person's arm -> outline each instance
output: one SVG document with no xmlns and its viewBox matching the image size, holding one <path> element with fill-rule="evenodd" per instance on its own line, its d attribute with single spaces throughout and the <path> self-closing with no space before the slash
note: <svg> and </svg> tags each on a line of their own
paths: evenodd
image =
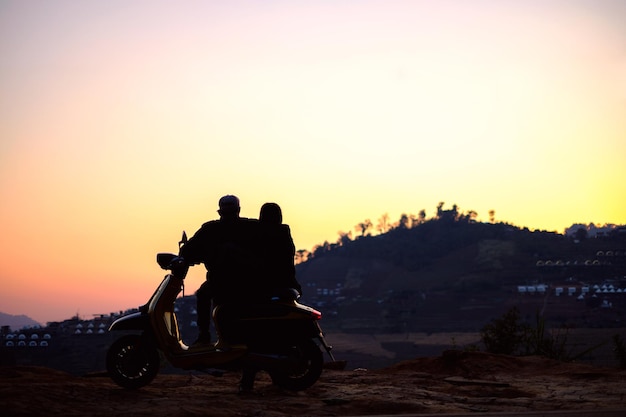
<svg viewBox="0 0 626 417">
<path fill-rule="evenodd" d="M 180 250 L 180 254 L 188 264 L 196 264 L 204 262 L 208 252 L 207 248 L 208 238 L 210 234 L 210 230 L 209 223 L 205 223 L 187 242 Z"/>
</svg>

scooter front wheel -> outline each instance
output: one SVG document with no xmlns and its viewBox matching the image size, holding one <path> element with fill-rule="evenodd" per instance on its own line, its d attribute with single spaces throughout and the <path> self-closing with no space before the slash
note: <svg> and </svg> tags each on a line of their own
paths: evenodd
<svg viewBox="0 0 626 417">
<path fill-rule="evenodd" d="M 106 360 L 106 367 L 109 375 L 114 382 L 120 386 L 127 389 L 137 389 L 150 383 L 158 373 L 160 365 L 160 359 L 159 354 L 155 346 L 151 343 L 147 343 L 145 339 L 138 335 L 125 335 L 114 342 L 110 347 L 107 353 Z"/>
<path fill-rule="evenodd" d="M 319 378 L 322 372 L 323 366 L 323 356 L 317 344 L 312 339 L 306 339 L 297 342 L 288 348 L 287 357 L 288 365 L 285 369 L 269 371 L 273 383 L 281 388 L 293 391 L 298 391 L 306 389 L 312 386 Z"/>
</svg>

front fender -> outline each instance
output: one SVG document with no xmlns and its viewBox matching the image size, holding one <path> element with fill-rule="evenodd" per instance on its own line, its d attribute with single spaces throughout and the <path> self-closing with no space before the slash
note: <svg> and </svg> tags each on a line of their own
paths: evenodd
<svg viewBox="0 0 626 417">
<path fill-rule="evenodd" d="M 136 312 L 121 317 L 115 320 L 110 326 L 108 330 L 110 331 L 131 330 L 147 330 L 150 326 L 149 316 L 147 314 L 140 312 Z"/>
</svg>

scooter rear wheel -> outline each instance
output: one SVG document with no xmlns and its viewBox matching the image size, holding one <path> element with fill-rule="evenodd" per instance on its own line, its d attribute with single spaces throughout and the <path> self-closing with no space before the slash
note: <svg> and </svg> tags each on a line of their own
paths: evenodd
<svg viewBox="0 0 626 417">
<path fill-rule="evenodd" d="M 150 383 L 158 373 L 160 365 L 160 357 L 158 351 L 155 346 L 145 341 L 145 339 L 138 335 L 125 335 L 114 342 L 110 347 L 107 353 L 106 362 L 106 367 L 109 375 L 115 383 L 124 388 L 129 389 L 137 389 Z"/>
<path fill-rule="evenodd" d="M 278 386 L 284 389 L 294 391 L 298 391 L 306 389 L 312 386 L 319 378 L 322 372 L 323 366 L 323 356 L 317 344 L 312 339 L 305 339 L 294 344 L 289 348 L 287 353 L 289 365 L 285 370 L 274 370 L 269 372 L 273 383 Z"/>
</svg>

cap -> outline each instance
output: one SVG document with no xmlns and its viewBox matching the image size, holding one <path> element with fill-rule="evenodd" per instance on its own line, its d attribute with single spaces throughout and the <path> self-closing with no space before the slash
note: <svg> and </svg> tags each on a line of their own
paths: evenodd
<svg viewBox="0 0 626 417">
<path fill-rule="evenodd" d="M 222 211 L 229 212 L 238 210 L 240 207 L 239 199 L 236 196 L 232 195 L 226 195 L 222 197 L 221 197 L 218 204 L 219 206 L 220 211 Z"/>
</svg>

